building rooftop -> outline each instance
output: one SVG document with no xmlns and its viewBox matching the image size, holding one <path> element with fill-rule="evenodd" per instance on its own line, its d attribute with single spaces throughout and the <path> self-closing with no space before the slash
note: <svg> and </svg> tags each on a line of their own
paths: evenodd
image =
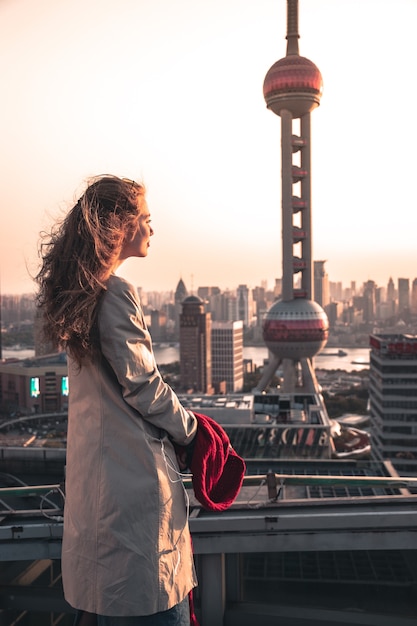
<svg viewBox="0 0 417 626">
<path fill-rule="evenodd" d="M 236 501 L 228 511 L 218 513 L 203 510 L 193 496 L 190 479 L 185 480 L 190 496 L 190 525 L 200 586 L 195 593 L 196 610 L 202 626 L 251 625 L 259 621 L 268 626 L 280 623 L 293 626 L 344 626 L 351 624 L 366 626 L 412 626 L 417 618 L 417 529 L 415 523 L 416 496 L 411 491 L 417 479 L 398 479 L 390 464 L 349 460 L 299 460 L 247 460 L 248 475 Z M 0 473 L 0 556 L 1 562 L 0 609 L 10 625 L 20 616 L 24 625 L 24 612 L 45 616 L 53 611 L 60 624 L 72 624 L 71 610 L 63 599 L 60 572 L 65 451 L 50 449 L 26 459 L 23 450 L 15 449 L 15 456 L 8 459 L 6 473 Z"/>
</svg>

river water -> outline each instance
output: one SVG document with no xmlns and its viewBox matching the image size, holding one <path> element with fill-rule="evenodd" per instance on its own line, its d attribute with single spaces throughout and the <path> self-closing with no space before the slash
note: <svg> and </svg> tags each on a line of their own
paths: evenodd
<svg viewBox="0 0 417 626">
<path fill-rule="evenodd" d="M 342 348 L 347 355 L 341 356 L 337 356 L 338 348 L 326 348 L 321 354 L 315 357 L 314 364 L 316 369 L 324 369 L 328 370 L 339 369 L 350 372 L 369 369 L 369 348 Z M 162 346 L 154 345 L 154 351 L 156 360 L 159 365 L 169 364 L 179 360 L 179 350 L 178 346 Z M 266 347 L 260 346 L 246 346 L 243 350 L 243 357 L 252 361 L 254 365 L 261 366 L 268 357 L 268 351 Z M 15 358 L 22 359 L 29 358 L 34 356 L 34 350 L 15 350 L 3 349 L 3 358 Z"/>
<path fill-rule="evenodd" d="M 345 356 L 337 356 L 338 348 L 326 348 L 320 355 L 315 357 L 314 364 L 316 369 L 325 369 L 329 370 L 336 369 L 340 369 L 348 372 L 369 369 L 369 349 L 365 348 L 343 349 L 346 354 Z M 167 364 L 179 360 L 179 351 L 178 347 L 165 347 L 155 346 L 154 349 L 156 360 L 159 365 Z M 262 346 L 246 346 L 243 350 L 243 358 L 253 360 L 254 365 L 261 366 L 268 357 L 268 351 L 266 347 Z"/>
</svg>

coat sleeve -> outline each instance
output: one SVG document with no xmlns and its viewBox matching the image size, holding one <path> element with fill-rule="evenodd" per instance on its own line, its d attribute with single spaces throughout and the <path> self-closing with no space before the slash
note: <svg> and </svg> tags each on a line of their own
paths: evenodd
<svg viewBox="0 0 417 626">
<path fill-rule="evenodd" d="M 98 320 L 101 350 L 119 382 L 124 400 L 137 411 L 142 418 L 150 421 L 157 427 L 164 429 L 177 444 L 186 445 L 193 441 L 197 428 L 197 421 L 193 414 L 185 409 L 170 386 L 163 381 L 155 361 L 151 340 L 136 291 L 129 283 L 117 277 L 112 277 L 102 299 L 98 315 Z"/>
</svg>

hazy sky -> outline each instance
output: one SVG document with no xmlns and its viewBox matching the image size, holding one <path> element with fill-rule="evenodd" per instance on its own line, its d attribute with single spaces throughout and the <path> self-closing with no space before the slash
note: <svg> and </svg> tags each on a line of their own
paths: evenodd
<svg viewBox="0 0 417 626">
<path fill-rule="evenodd" d="M 20 293 L 34 290 L 29 273 L 36 273 L 39 232 L 69 208 L 82 191 L 86 177 L 108 172 L 146 182 L 155 233 L 148 258 L 127 261 L 124 274 L 146 290 L 174 289 L 181 276 L 189 289 L 208 284 L 232 289 L 242 282 L 252 286 L 281 277 L 280 160 L 280 119 L 266 109 L 261 87 L 267 70 L 286 53 L 286 0 L 0 0 L 0 197 L 1 207 L 0 272 L 2 293 Z M 330 281 L 373 280 L 384 286 L 389 277 L 417 277 L 417 203 L 415 193 L 417 130 L 416 102 L 417 0 L 299 0 L 300 54 L 312 60 L 323 73 L 324 89 L 320 107 L 312 113 L 312 168 L 314 259 L 326 259 Z"/>
</svg>

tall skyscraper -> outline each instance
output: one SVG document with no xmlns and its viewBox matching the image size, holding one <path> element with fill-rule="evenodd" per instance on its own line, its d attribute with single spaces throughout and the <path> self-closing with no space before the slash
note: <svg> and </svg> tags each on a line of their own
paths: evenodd
<svg viewBox="0 0 417 626">
<path fill-rule="evenodd" d="M 412 281 L 411 301 L 411 311 L 412 315 L 417 315 L 417 278 L 414 278 L 413 283 Z"/>
<path fill-rule="evenodd" d="M 388 282 L 387 285 L 387 300 L 390 301 L 395 301 L 396 296 L 395 291 L 395 286 L 392 277 L 390 277 Z"/>
<path fill-rule="evenodd" d="M 282 299 L 273 305 L 268 312 L 264 324 L 264 339 L 270 353 L 269 364 L 258 386 L 258 390 L 264 390 L 280 365 L 283 371 L 283 390 L 291 394 L 298 390 L 315 392 L 317 387 L 311 358 L 326 345 L 328 334 L 328 319 L 320 305 L 314 302 L 312 261 L 311 202 L 311 147 L 310 112 L 319 105 L 322 91 L 322 78 L 319 70 L 310 60 L 299 55 L 298 40 L 298 0 L 287 0 L 287 55 L 269 68 L 264 81 L 264 96 L 268 108 L 281 118 L 282 222 Z"/>
<path fill-rule="evenodd" d="M 174 330 L 173 337 L 177 340 L 179 340 L 180 332 L 180 325 L 179 321 L 182 310 L 182 304 L 188 295 L 188 291 L 182 278 L 178 282 L 175 292 L 174 299 Z"/>
<path fill-rule="evenodd" d="M 244 381 L 243 366 L 243 321 L 236 321 L 234 322 L 212 322 L 211 336 L 212 358 L 212 382 L 216 393 L 222 393 L 237 392 L 242 390 Z"/>
<path fill-rule="evenodd" d="M 394 316 L 396 312 L 396 294 L 394 282 L 392 278 L 393 277 L 390 277 L 387 286 L 387 296 L 388 312 L 389 316 Z"/>
<path fill-rule="evenodd" d="M 182 312 L 180 316 L 180 371 L 181 387 L 186 391 L 212 394 L 211 336 L 211 315 L 204 311 L 204 302 L 196 296 L 188 296 L 182 304 Z"/>
<path fill-rule="evenodd" d="M 364 284 L 363 295 L 363 318 L 364 322 L 371 322 L 375 320 L 376 316 L 376 286 L 375 281 L 369 280 Z"/>
<path fill-rule="evenodd" d="M 329 281 L 328 274 L 326 270 L 325 265 L 326 261 L 314 261 L 314 298 L 317 303 L 324 308 L 330 303 L 329 286 Z"/>
<path fill-rule="evenodd" d="M 400 475 L 417 475 L 417 336 L 396 334 L 392 335 L 376 334 L 371 336 L 370 343 L 371 347 L 370 358 L 370 382 L 369 386 L 370 408 L 374 454 L 378 460 L 391 460 Z"/>
<path fill-rule="evenodd" d="M 410 293 L 409 278 L 398 278 L 398 314 L 401 316 L 408 316 L 410 311 Z"/>
</svg>

